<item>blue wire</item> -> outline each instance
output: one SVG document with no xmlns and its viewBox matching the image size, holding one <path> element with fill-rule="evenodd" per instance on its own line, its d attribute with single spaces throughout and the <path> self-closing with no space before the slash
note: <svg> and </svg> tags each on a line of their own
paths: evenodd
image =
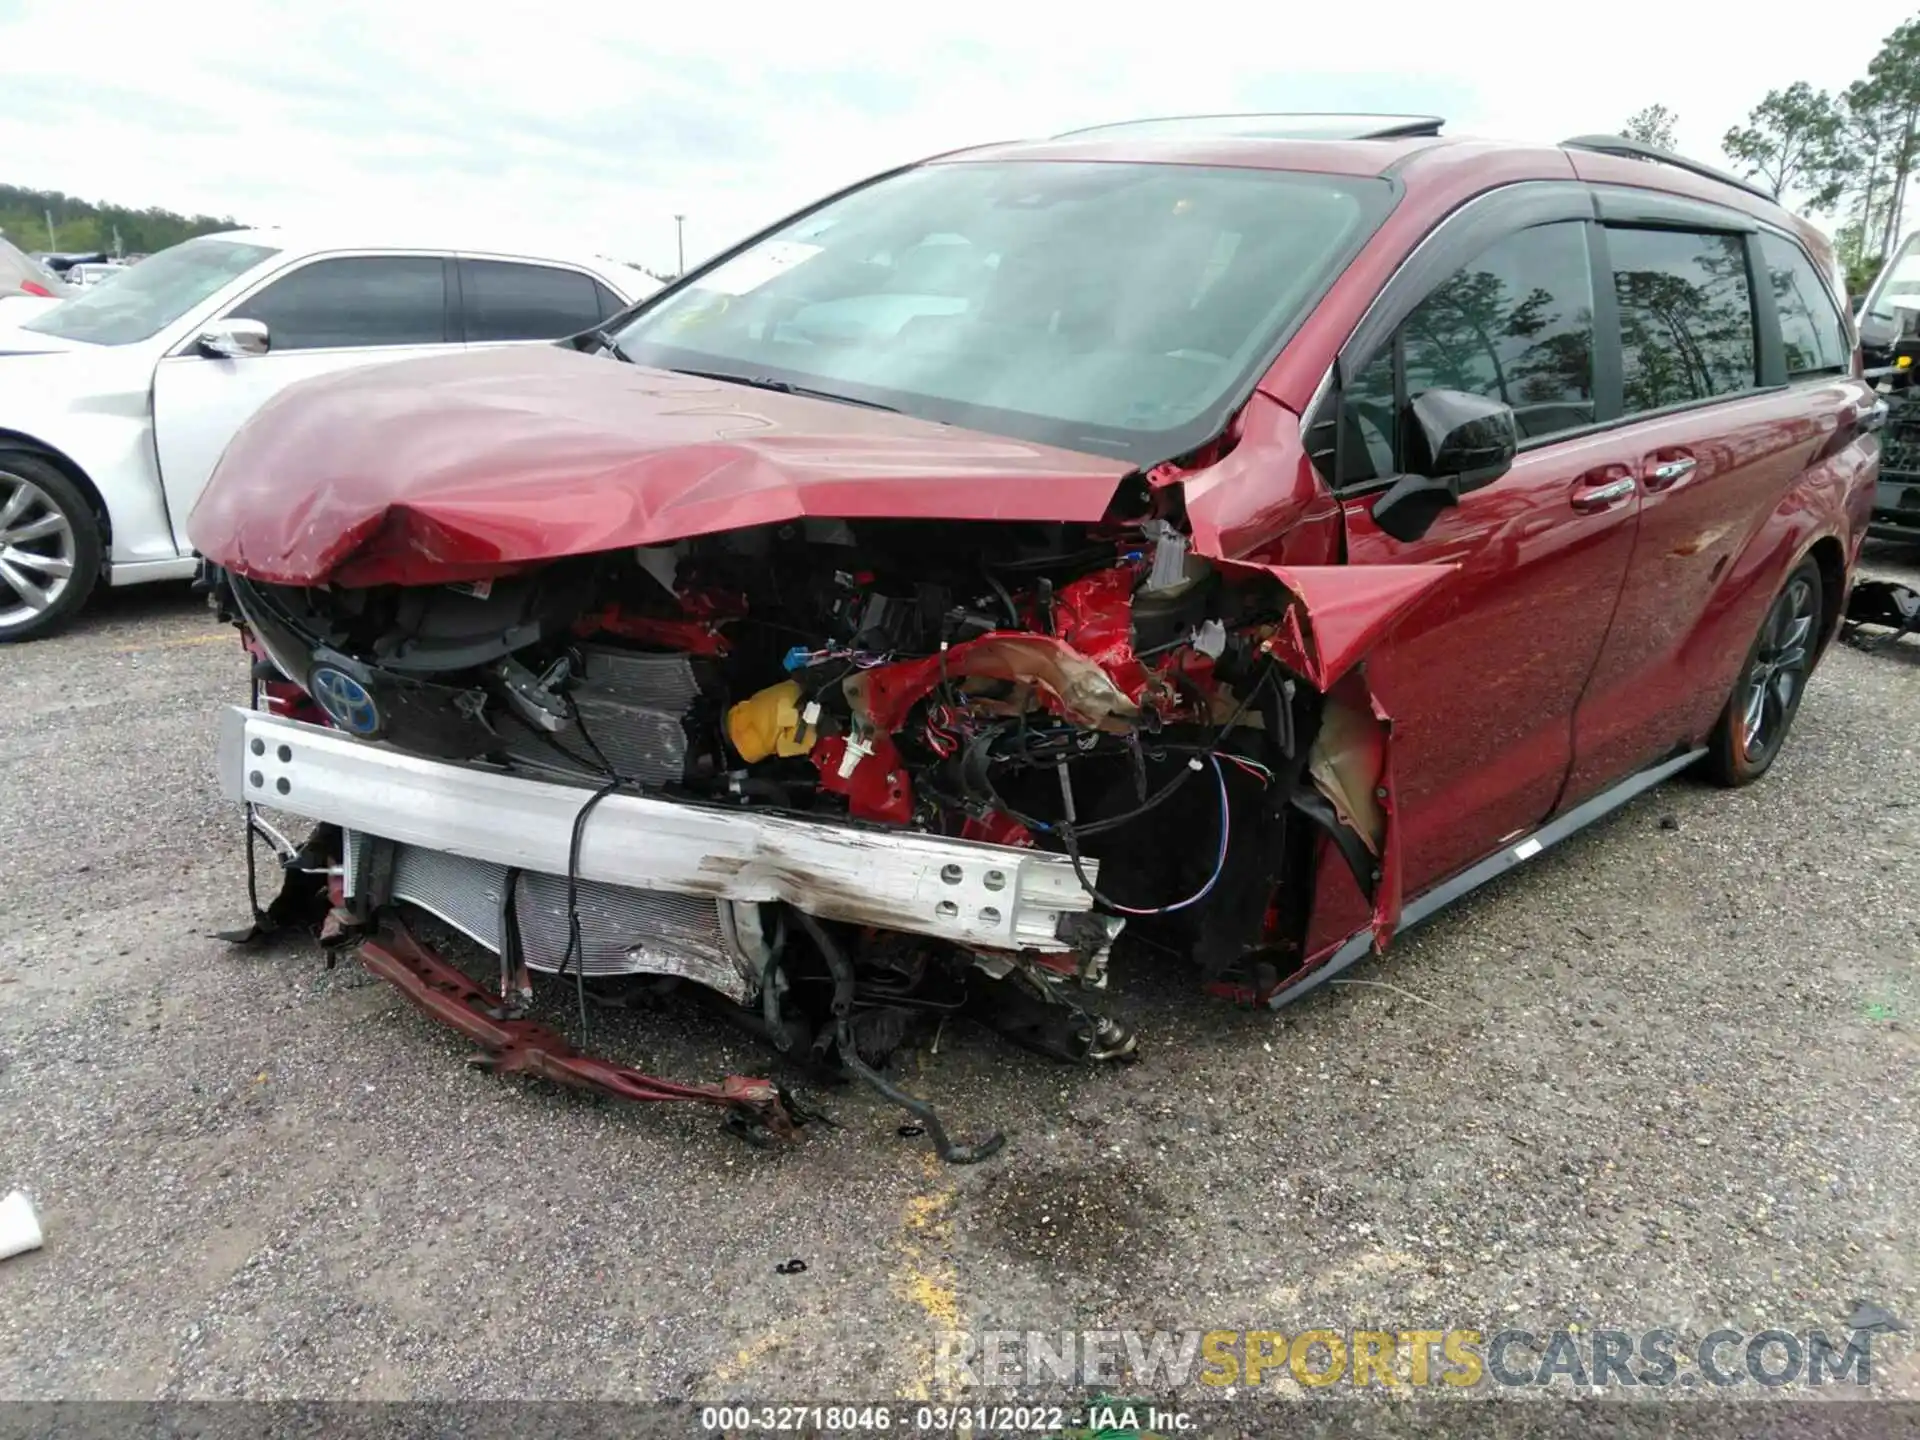
<svg viewBox="0 0 1920 1440">
<path fill-rule="evenodd" d="M 1201 889 L 1187 899 L 1166 906 L 1153 908 L 1139 908 L 1110 903 L 1111 908 L 1126 914 L 1144 916 L 1166 914 L 1180 911 L 1204 900 L 1213 890 L 1223 874 L 1230 842 L 1230 800 L 1222 766 L 1217 754 L 1209 757 L 1215 771 L 1219 789 L 1220 803 L 1220 837 L 1218 854 L 1213 872 Z"/>
</svg>

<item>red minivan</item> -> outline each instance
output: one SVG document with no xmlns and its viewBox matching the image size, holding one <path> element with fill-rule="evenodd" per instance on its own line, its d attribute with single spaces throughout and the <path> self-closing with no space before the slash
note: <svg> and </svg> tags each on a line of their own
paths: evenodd
<svg viewBox="0 0 1920 1440">
<path fill-rule="evenodd" d="M 1547 148 L 1442 138 L 1433 119 L 1252 116 L 1142 122 L 946 155 L 856 185 L 742 243 L 595 331 L 561 343 L 387 366 L 308 382 L 272 401 L 232 444 L 189 523 L 217 598 L 248 636 L 261 700 L 226 717 L 221 770 L 233 799 L 321 822 L 293 870 L 325 877 L 328 935 L 513 1067 L 641 1098 L 711 1100 L 749 1135 L 790 1127 L 792 1103 L 764 1080 L 680 1086 L 586 1057 L 525 1015 L 536 973 L 587 989 L 687 989 L 794 1055 L 850 1069 L 913 1108 L 879 1071 L 919 1023 L 966 1011 L 1026 1044 L 1077 1060 L 1130 1057 L 1135 1036 L 1094 1006 L 1115 946 L 1248 1003 L 1287 1003 L 1446 903 L 1684 768 L 1739 786 L 1771 767 L 1842 610 L 1873 498 L 1880 421 L 1825 239 L 1739 180 L 1611 136 Z"/>
</svg>

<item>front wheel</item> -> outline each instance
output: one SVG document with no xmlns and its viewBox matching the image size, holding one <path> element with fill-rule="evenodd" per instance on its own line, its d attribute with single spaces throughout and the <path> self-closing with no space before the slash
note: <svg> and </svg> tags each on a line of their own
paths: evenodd
<svg viewBox="0 0 1920 1440">
<path fill-rule="evenodd" d="M 1753 782 L 1769 770 L 1789 733 L 1811 670 L 1822 621 L 1822 584 L 1818 567 L 1809 559 L 1795 569 L 1767 613 L 1726 706 L 1714 728 L 1703 770 L 1716 783 L 1733 788 Z"/>
<path fill-rule="evenodd" d="M 0 643 L 45 637 L 65 625 L 84 603 L 98 576 L 102 549 L 100 529 L 91 507 L 69 477 L 30 451 L 0 450 Z"/>
</svg>

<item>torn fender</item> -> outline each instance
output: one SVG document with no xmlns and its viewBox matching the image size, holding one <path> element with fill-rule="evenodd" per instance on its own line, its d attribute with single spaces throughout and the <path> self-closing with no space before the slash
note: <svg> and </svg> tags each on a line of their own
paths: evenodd
<svg viewBox="0 0 1920 1440">
<path fill-rule="evenodd" d="M 1396 932 L 1402 908 L 1402 868 L 1396 821 L 1397 796 L 1393 773 L 1393 722 L 1367 684 L 1364 667 L 1348 670 L 1327 694 L 1320 727 L 1308 759 L 1308 774 L 1315 788 L 1328 799 L 1341 823 L 1358 834 L 1371 860 L 1371 874 L 1362 880 L 1363 889 L 1372 896 L 1371 926 L 1376 949 L 1384 949 Z"/>
<path fill-rule="evenodd" d="M 1454 564 L 1287 566 L 1215 558 L 1211 562 L 1229 576 L 1267 575 L 1283 586 L 1294 599 L 1286 618 L 1268 642 L 1271 653 L 1316 689 L 1325 694 L 1409 613 L 1459 570 Z"/>
<path fill-rule="evenodd" d="M 1395 816 L 1397 799 L 1392 768 L 1392 719 L 1367 684 L 1363 660 L 1415 608 L 1451 579 L 1459 567 L 1453 564 L 1288 566 L 1213 560 L 1228 575 L 1266 574 L 1285 588 L 1293 601 L 1266 643 L 1270 653 L 1326 697 L 1321 723 L 1308 763 L 1308 778 L 1332 806 L 1339 823 L 1358 836 L 1372 867 L 1361 883 L 1372 899 L 1371 927 L 1376 948 L 1385 948 L 1398 927 L 1401 910 L 1401 853 Z"/>
</svg>

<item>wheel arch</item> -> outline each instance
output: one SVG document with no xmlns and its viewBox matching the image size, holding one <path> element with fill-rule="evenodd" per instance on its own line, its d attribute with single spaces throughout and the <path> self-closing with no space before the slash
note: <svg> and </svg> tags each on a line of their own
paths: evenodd
<svg viewBox="0 0 1920 1440">
<path fill-rule="evenodd" d="M 112 548 L 112 516 L 102 493 L 82 467 L 61 450 L 25 432 L 0 427 L 0 450 L 14 449 L 29 451 L 56 467 L 79 489 L 93 511 L 100 528 L 102 574 L 110 572 Z"/>
<path fill-rule="evenodd" d="M 1843 615 L 1847 586 L 1847 571 L 1844 548 L 1838 538 L 1831 534 L 1822 534 L 1803 553 L 1803 559 L 1811 559 L 1817 567 L 1821 578 L 1822 626 L 1815 660 L 1823 655 L 1838 632 Z"/>
</svg>

